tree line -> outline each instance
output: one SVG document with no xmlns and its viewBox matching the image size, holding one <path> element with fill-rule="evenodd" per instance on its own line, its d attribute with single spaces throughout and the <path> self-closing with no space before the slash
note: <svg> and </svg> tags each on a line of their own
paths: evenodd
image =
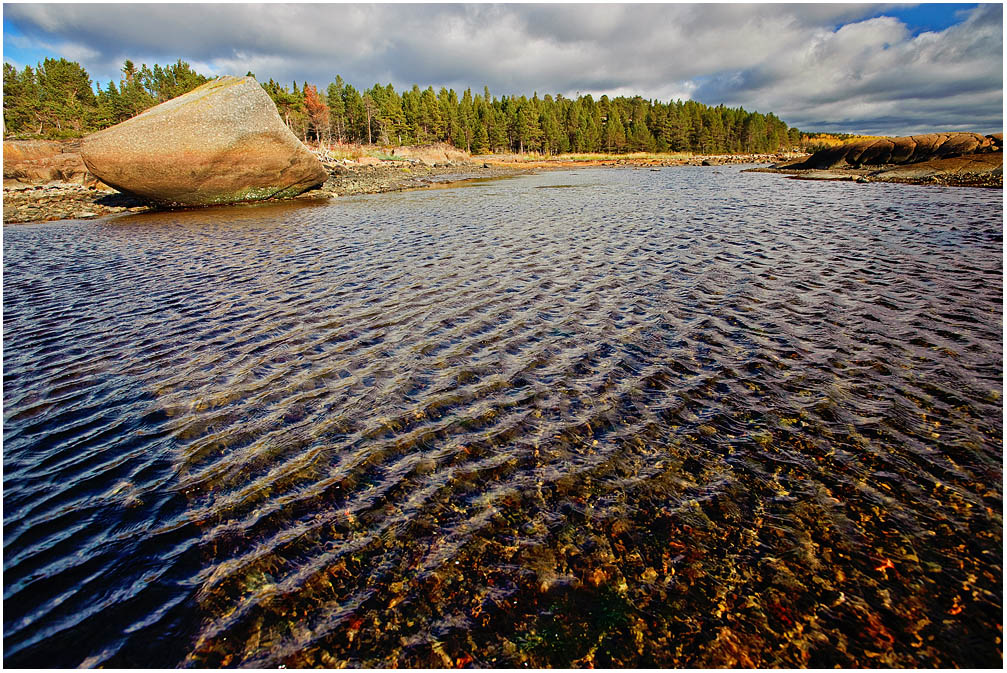
<svg viewBox="0 0 1007 673">
<path fill-rule="evenodd" d="M 764 153 L 800 145 L 801 133 L 773 115 L 720 106 L 709 106 L 690 100 L 665 103 L 634 97 L 551 96 L 492 96 L 485 86 L 481 94 L 467 89 L 460 96 L 453 89 L 413 88 L 400 93 L 391 85 L 376 85 L 361 92 L 337 76 L 323 94 L 307 82 L 287 88 L 271 79 L 263 85 L 290 128 L 303 140 L 324 143 L 377 143 L 394 146 L 445 142 L 475 154 L 503 152 L 580 153 L 674 152 L 717 153 Z"/>
<path fill-rule="evenodd" d="M 338 76 L 323 92 L 305 82 L 288 87 L 271 80 L 261 84 L 292 131 L 306 143 L 377 143 L 393 146 L 445 142 L 474 154 L 504 152 L 576 153 L 687 152 L 710 154 L 773 152 L 802 145 L 802 134 L 773 115 L 699 103 L 691 100 L 662 102 L 636 97 L 551 96 L 493 96 L 487 87 L 475 94 L 468 88 L 460 95 L 452 89 L 414 86 L 399 93 L 390 83 L 359 91 Z M 75 137 L 111 126 L 209 81 L 181 60 L 169 66 L 124 63 L 120 81 L 95 90 L 85 69 L 75 62 L 48 58 L 34 68 L 27 66 L 21 71 L 4 62 L 4 137 Z"/>
<path fill-rule="evenodd" d="M 87 71 L 77 63 L 63 59 L 46 58 L 34 68 L 26 66 L 20 72 L 10 64 L 4 63 L 3 100 L 4 136 L 61 138 L 81 136 L 122 122 L 153 106 L 194 89 L 211 79 L 197 73 L 183 60 L 164 67 L 156 64 L 150 69 L 144 64 L 138 69 L 132 61 L 125 61 L 119 85 L 110 81 L 106 87 L 96 92 Z"/>
</svg>

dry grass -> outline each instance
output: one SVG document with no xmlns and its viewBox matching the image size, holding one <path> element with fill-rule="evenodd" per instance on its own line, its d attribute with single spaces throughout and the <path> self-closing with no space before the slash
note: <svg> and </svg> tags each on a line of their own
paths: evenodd
<svg viewBox="0 0 1007 673">
<path fill-rule="evenodd" d="M 363 145 L 349 144 L 333 144 L 326 147 L 319 148 L 325 152 L 328 157 L 334 160 L 351 160 L 355 161 L 364 156 L 368 156 L 367 151 Z"/>
<path fill-rule="evenodd" d="M 499 154 L 483 155 L 487 160 L 502 161 L 509 163 L 569 162 L 600 162 L 609 161 L 652 162 L 678 161 L 690 159 L 695 155 L 688 153 L 653 153 L 641 152 L 620 154 L 602 153 L 568 153 L 555 155 L 536 152 L 528 152 L 523 154 Z"/>
<path fill-rule="evenodd" d="M 658 153 L 636 152 L 637 153 L 617 154 L 596 153 L 572 154 L 564 154 L 558 155 L 553 158 L 563 161 L 572 161 L 576 162 L 585 161 L 616 161 L 620 160 L 639 161 L 652 161 L 657 162 L 687 160 L 695 156 L 691 153 Z"/>
<path fill-rule="evenodd" d="M 859 135 L 842 138 L 829 134 L 818 134 L 816 135 L 807 137 L 805 143 L 808 147 L 813 147 L 817 149 L 822 149 L 865 140 L 874 140 L 883 138 L 886 136 L 879 136 Z"/>
<path fill-rule="evenodd" d="M 345 160 L 358 161 L 366 157 L 387 161 L 418 160 L 426 162 L 437 162 L 453 160 L 459 160 L 464 161 L 470 159 L 470 155 L 449 145 L 437 144 L 418 146 L 406 146 L 394 147 L 375 144 L 363 144 L 333 143 L 326 147 L 310 145 L 311 149 L 324 153 L 332 160 Z"/>
</svg>

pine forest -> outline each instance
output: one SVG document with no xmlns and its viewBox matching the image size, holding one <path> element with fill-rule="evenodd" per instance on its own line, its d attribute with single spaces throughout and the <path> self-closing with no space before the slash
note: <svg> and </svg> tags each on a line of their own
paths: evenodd
<svg viewBox="0 0 1007 673">
<path fill-rule="evenodd" d="M 708 154 L 773 152 L 802 146 L 808 138 L 773 115 L 720 106 L 713 107 L 692 100 L 660 102 L 637 97 L 594 98 L 590 95 L 494 96 L 486 87 L 480 92 L 413 87 L 400 93 L 390 84 L 360 91 L 337 76 L 323 91 L 305 82 L 287 87 L 270 79 L 262 84 L 290 129 L 307 144 L 365 143 L 393 146 L 447 143 L 474 154 L 536 152 L 548 155 L 568 153 L 690 152 Z M 181 60 L 167 66 L 123 63 L 121 79 L 95 91 L 87 71 L 74 61 L 48 58 L 34 68 L 27 66 L 21 71 L 4 62 L 4 138 L 75 138 L 114 125 L 209 81 Z"/>
</svg>

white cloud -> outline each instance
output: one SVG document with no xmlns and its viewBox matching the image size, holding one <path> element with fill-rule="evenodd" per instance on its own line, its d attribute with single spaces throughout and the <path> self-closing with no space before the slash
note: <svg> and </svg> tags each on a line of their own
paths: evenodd
<svg viewBox="0 0 1007 673">
<path fill-rule="evenodd" d="M 487 84 L 494 94 L 581 93 L 642 96 L 664 100 L 694 96 L 700 101 L 774 112 L 789 123 L 805 129 L 839 121 L 861 131 L 899 132 L 900 128 L 944 128 L 973 121 L 975 131 L 1002 124 L 1002 109 L 988 101 L 1002 95 L 1002 6 L 985 4 L 970 12 L 964 22 L 943 31 L 915 36 L 894 18 L 863 19 L 877 14 L 879 5 L 796 4 L 498 5 L 346 5 L 13 4 L 5 6 L 5 14 L 35 47 L 42 43 L 79 62 L 99 81 L 117 78 L 122 61 L 169 63 L 181 57 L 205 74 L 254 72 L 261 79 L 309 81 L 323 87 L 338 74 L 359 88 L 390 82 L 400 89 L 413 85 L 481 90 Z M 941 101 L 957 100 L 957 112 Z"/>
<path fill-rule="evenodd" d="M 942 129 L 961 124 L 986 132 L 1002 126 L 1002 67 L 1003 50 L 1000 7 L 987 6 L 976 9 L 966 21 L 941 32 L 925 32 L 914 37 L 897 19 L 883 17 L 849 24 L 835 31 L 816 30 L 803 49 L 793 50 L 787 58 L 761 62 L 743 70 L 711 79 L 695 93 L 700 100 L 717 99 L 762 109 L 771 109 L 794 126 L 818 128 L 835 121 L 852 131 L 898 134 Z M 953 99 L 958 107 L 947 105 Z"/>
</svg>

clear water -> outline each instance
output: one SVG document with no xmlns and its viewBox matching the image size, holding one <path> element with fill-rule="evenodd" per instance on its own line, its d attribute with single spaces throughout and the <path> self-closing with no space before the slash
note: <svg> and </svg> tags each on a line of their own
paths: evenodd
<svg viewBox="0 0 1007 673">
<path fill-rule="evenodd" d="M 669 667 L 994 666 L 1002 663 L 1003 196 L 1001 191 L 801 182 L 724 167 L 653 170 L 583 169 L 424 192 L 6 227 L 3 236 L 4 663 L 9 666 L 604 666 Z"/>
</svg>

